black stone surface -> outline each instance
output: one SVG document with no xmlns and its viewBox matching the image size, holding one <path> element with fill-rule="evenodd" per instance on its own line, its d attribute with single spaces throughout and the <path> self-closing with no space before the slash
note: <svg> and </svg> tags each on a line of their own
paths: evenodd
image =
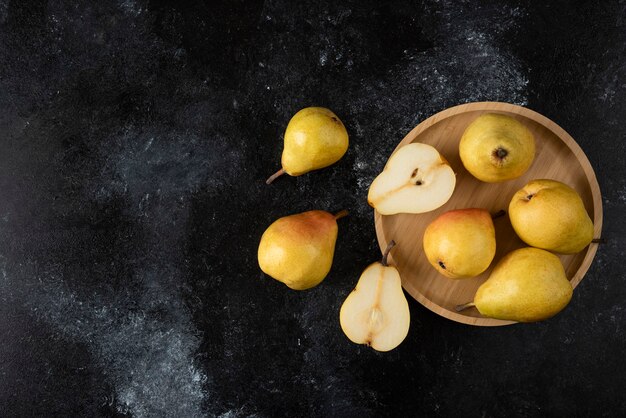
<svg viewBox="0 0 626 418">
<path fill-rule="evenodd" d="M 626 292 L 624 267 L 626 191 L 626 2 L 365 1 L 342 3 L 267 1 L 0 1 L 0 416 L 351 417 L 414 416 L 626 416 Z M 399 349 L 383 354 L 349 343 L 338 325 L 338 309 L 365 266 L 379 257 L 370 208 L 366 204 L 367 187 L 399 140 L 421 120 L 449 106 L 477 100 L 499 100 L 525 105 L 548 116 L 570 132 L 587 154 L 597 174 L 603 195 L 605 239 L 589 272 L 565 312 L 546 322 L 493 329 L 464 326 L 437 316 L 411 299 L 411 330 Z M 255 256 L 261 232 L 277 217 L 310 209 L 340 210 L 349 208 L 351 216 L 341 221 L 334 266 L 328 278 L 315 289 L 296 293 L 260 273 Z M 262 181 L 279 167 L 283 131 L 293 112 L 310 105 L 328 106 L 342 118 L 350 134 L 350 150 L 336 166 L 296 178 L 282 178 L 269 188 Z"/>
</svg>

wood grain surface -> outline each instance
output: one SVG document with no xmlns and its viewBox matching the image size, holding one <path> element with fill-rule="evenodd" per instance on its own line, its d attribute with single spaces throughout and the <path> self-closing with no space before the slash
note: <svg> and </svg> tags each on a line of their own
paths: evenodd
<svg viewBox="0 0 626 418">
<path fill-rule="evenodd" d="M 477 288 L 487 279 L 492 269 L 502 256 L 515 249 L 526 246 L 515 234 L 507 215 L 494 220 L 497 246 L 495 258 L 487 271 L 475 278 L 460 280 L 449 279 L 437 272 L 427 261 L 422 246 L 423 233 L 427 225 L 439 215 L 450 210 L 464 208 L 485 208 L 493 213 L 502 209 L 507 210 L 512 195 L 532 179 L 553 179 L 566 183 L 579 193 L 594 224 L 594 238 L 599 238 L 602 226 L 602 205 L 600 189 L 594 172 L 585 154 L 572 137 L 555 123 L 540 114 L 523 107 L 505 103 L 491 102 L 478 102 L 461 105 L 447 109 L 425 120 L 406 135 L 397 148 L 413 142 L 422 142 L 432 145 L 449 161 L 457 176 L 456 188 L 450 200 L 443 206 L 432 212 L 420 214 L 401 214 L 385 217 L 375 211 L 375 225 L 379 245 L 382 251 L 393 238 L 397 244 L 389 257 L 390 263 L 398 267 L 405 290 L 425 307 L 442 316 L 461 323 L 480 326 L 497 326 L 511 324 L 515 322 L 484 318 L 474 307 L 458 313 L 454 309 L 456 305 L 472 301 Z M 536 156 L 529 170 L 520 178 L 500 183 L 484 183 L 473 177 L 463 166 L 458 153 L 459 141 L 466 127 L 481 114 L 489 112 L 507 114 L 517 119 L 530 129 L 536 139 Z M 598 244 L 593 243 L 576 255 L 559 255 L 574 289 L 582 279 L 592 263 Z"/>
</svg>

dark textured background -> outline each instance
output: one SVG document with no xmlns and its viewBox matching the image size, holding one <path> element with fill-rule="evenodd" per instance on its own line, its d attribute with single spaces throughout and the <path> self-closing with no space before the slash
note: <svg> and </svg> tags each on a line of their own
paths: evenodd
<svg viewBox="0 0 626 418">
<path fill-rule="evenodd" d="M 581 2 L 405 1 L 386 5 L 370 0 L 342 4 L 283 0 L 253 1 L 0 1 L 0 416 L 178 416 L 264 417 L 497 416 L 626 416 L 626 290 L 624 268 L 626 189 L 626 1 Z M 477 100 L 499 100 L 528 106 L 556 121 L 576 138 L 595 168 L 603 194 L 605 242 L 567 310 L 547 322 L 490 329 L 465 326 L 439 317 L 411 300 L 412 323 L 408 338 L 399 348 L 384 355 L 348 342 L 338 324 L 338 309 L 364 267 L 379 257 L 370 209 L 366 203 L 367 188 L 398 141 L 421 120 L 449 106 Z M 260 273 L 255 254 L 261 233 L 276 217 L 311 209 L 345 209 L 352 215 L 341 221 L 334 267 L 324 283 L 312 290 L 297 293 Z M 284 129 L 292 113 L 310 104 L 331 107 L 347 125 L 351 147 L 338 165 L 297 178 L 282 178 L 269 188 L 262 181 L 278 168 Z"/>
</svg>

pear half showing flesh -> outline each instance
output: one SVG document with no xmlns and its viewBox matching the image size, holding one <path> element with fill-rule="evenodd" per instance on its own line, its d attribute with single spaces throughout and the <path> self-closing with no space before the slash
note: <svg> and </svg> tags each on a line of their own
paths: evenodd
<svg viewBox="0 0 626 418">
<path fill-rule="evenodd" d="M 399 274 L 395 267 L 387 265 L 387 255 L 395 243 L 391 241 L 381 262 L 376 262 L 367 267 L 359 279 L 355 288 L 344 301 L 340 311 L 340 320 L 341 328 L 349 339 L 354 343 L 367 345 L 378 351 L 384 352 L 392 350 L 404 340 L 408 333 L 410 322 L 410 315 L 408 303 L 404 295 Z"/>
<path fill-rule="evenodd" d="M 456 175 L 448 163 L 435 148 L 427 144 L 419 143 L 411 143 L 400 148 L 389 159 L 382 173 L 377 176 L 369 188 L 368 203 L 383 215 L 391 215 L 399 213 L 421 213 L 434 210 L 446 203 L 450 198 L 454 190 L 456 182 Z"/>
</svg>

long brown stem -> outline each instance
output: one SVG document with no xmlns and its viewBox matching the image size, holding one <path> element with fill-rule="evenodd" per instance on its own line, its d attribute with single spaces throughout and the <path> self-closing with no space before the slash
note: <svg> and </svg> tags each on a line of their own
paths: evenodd
<svg viewBox="0 0 626 418">
<path fill-rule="evenodd" d="M 342 210 L 340 211 L 334 215 L 335 220 L 336 220 L 340 219 L 348 215 L 350 213 L 346 210 Z"/>
<path fill-rule="evenodd" d="M 272 175 L 266 180 L 266 184 L 270 184 L 277 178 L 284 174 L 285 174 L 285 170 L 282 168 Z"/>
<path fill-rule="evenodd" d="M 499 211 L 491 215 L 492 219 L 496 219 L 505 215 L 506 213 L 506 211 L 504 210 L 499 210 Z"/>
<path fill-rule="evenodd" d="M 391 240 L 387 246 L 383 254 L 382 261 L 381 259 L 381 264 L 384 266 L 388 266 L 388 256 L 391 250 L 396 244 L 397 243 L 393 240 Z"/>
<path fill-rule="evenodd" d="M 459 305 L 458 304 L 455 308 L 456 311 L 459 312 L 469 308 L 475 306 L 474 302 L 470 302 L 465 304 Z"/>
<path fill-rule="evenodd" d="M 591 240 L 592 243 L 604 243 L 606 242 L 604 238 L 596 238 Z"/>
</svg>

